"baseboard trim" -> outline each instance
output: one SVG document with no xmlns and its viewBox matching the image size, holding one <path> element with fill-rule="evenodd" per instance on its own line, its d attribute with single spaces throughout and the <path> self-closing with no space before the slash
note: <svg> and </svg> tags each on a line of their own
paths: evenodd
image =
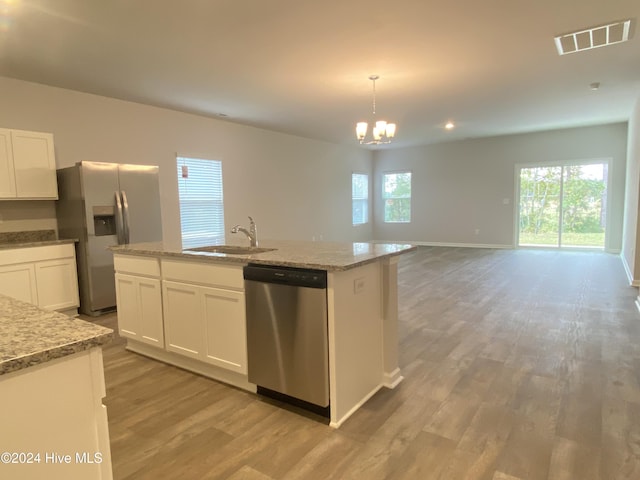
<svg viewBox="0 0 640 480">
<path fill-rule="evenodd" d="M 393 372 L 389 373 L 384 372 L 383 377 L 383 386 L 389 389 L 393 389 L 401 383 L 405 378 L 401 375 L 401 370 L 397 367 Z"/>
<path fill-rule="evenodd" d="M 412 241 L 399 241 L 395 240 L 391 243 L 404 244 L 410 244 L 418 246 L 427 246 L 450 247 L 468 248 L 503 249 L 512 249 L 516 248 L 512 245 L 496 244 L 476 244 L 460 243 L 438 242 Z M 389 243 L 392 241 L 375 240 L 370 243 Z"/>
<path fill-rule="evenodd" d="M 631 272 L 631 268 L 624 255 L 620 255 L 620 260 L 622 260 L 622 265 L 624 268 L 624 272 L 627 276 L 627 280 L 629 280 L 629 284 L 633 287 L 637 287 L 639 285 L 633 285 L 637 283 L 637 281 L 633 279 L 633 275 Z"/>
<path fill-rule="evenodd" d="M 384 386 L 380 384 L 372 390 L 355 405 L 345 414 L 340 418 L 334 418 L 333 410 L 332 411 L 332 419 L 328 426 L 336 429 L 338 428 L 363 405 Z M 330 407 L 333 409 L 334 406 Z"/>
</svg>

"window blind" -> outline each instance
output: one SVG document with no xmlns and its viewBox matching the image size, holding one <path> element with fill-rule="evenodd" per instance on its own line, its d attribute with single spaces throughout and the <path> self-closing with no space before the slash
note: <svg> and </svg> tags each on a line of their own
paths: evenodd
<svg viewBox="0 0 640 480">
<path fill-rule="evenodd" d="M 182 247 L 185 248 L 224 243 L 225 238 L 224 225 L 224 210 L 222 172 L 222 161 L 177 157 L 177 168 L 182 240 Z"/>
</svg>

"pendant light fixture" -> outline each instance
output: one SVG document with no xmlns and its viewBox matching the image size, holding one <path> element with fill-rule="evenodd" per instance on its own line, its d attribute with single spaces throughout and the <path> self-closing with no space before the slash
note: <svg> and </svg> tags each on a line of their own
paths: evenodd
<svg viewBox="0 0 640 480">
<path fill-rule="evenodd" d="M 391 143 L 391 139 L 395 136 L 396 128 L 396 123 L 388 123 L 383 120 L 375 120 L 376 110 L 376 97 L 375 82 L 379 79 L 379 75 L 372 75 L 368 78 L 373 82 L 373 114 L 375 125 L 372 132 L 373 140 L 365 141 L 368 128 L 367 122 L 358 122 L 356 126 L 356 134 L 360 144 L 386 144 Z"/>
</svg>

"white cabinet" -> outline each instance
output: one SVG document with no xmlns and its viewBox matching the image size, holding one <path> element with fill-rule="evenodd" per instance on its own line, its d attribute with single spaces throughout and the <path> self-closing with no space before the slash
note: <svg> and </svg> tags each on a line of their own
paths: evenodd
<svg viewBox="0 0 640 480">
<path fill-rule="evenodd" d="M 0 129 L 0 198 L 16 198 L 15 172 L 14 167 L 13 153 L 11 141 L 11 131 L 6 129 Z"/>
<path fill-rule="evenodd" d="M 38 304 L 38 301 L 34 263 L 23 263 L 0 266 L 0 293 L 19 300 L 36 305 Z"/>
<path fill-rule="evenodd" d="M 34 304 L 44 309 L 62 311 L 73 314 L 77 313 L 79 303 L 75 249 L 73 244 L 59 244 L 46 246 L 0 250 L 0 293 L 21 300 Z"/>
<path fill-rule="evenodd" d="M 159 263 L 157 259 L 148 257 L 115 256 L 114 260 L 118 319 L 119 335 L 164 349 L 164 337 L 161 284 L 159 276 Z"/>
<path fill-rule="evenodd" d="M 38 298 L 38 306 L 45 309 L 58 311 L 79 306 L 78 295 L 77 272 L 75 256 L 72 257 L 60 258 L 53 260 L 37 262 L 34 264 Z"/>
<path fill-rule="evenodd" d="M 120 335 L 128 339 L 127 349 L 225 382 L 255 392 L 255 385 L 250 384 L 247 379 L 246 323 L 243 264 L 202 263 L 186 260 L 114 253 L 118 320 Z"/>
<path fill-rule="evenodd" d="M 203 317 L 205 332 L 205 358 L 207 362 L 243 374 L 247 374 L 246 349 L 246 330 L 245 299 L 244 292 L 240 292 L 211 288 L 202 288 Z"/>
<path fill-rule="evenodd" d="M 164 280 L 163 288 L 166 340 L 167 350 L 209 363 L 242 374 L 247 374 L 246 355 L 246 328 L 244 292 Z"/>
<path fill-rule="evenodd" d="M 58 199 L 53 135 L 49 133 L 18 130 L 0 129 L 0 199 Z"/>
<path fill-rule="evenodd" d="M 39 455 L 40 462 L 24 463 L 4 463 L 0 466 L 1 478 L 28 480 L 44 479 L 85 480 L 109 480 L 113 478 L 107 412 L 102 400 L 106 395 L 102 351 L 97 347 L 6 374 L 0 376 L 0 423 L 2 430 L 0 437 L 0 452 L 22 452 L 21 455 Z M 59 457 L 70 455 L 70 461 L 53 462 L 54 455 Z"/>
<path fill-rule="evenodd" d="M 177 353 L 241 374 L 247 374 L 246 329 L 244 286 L 242 274 L 242 266 L 216 265 L 174 261 L 162 261 L 164 319 L 167 351 Z"/>
<path fill-rule="evenodd" d="M 166 340 L 166 349 L 195 359 L 202 359 L 204 348 L 202 317 L 201 295 L 200 290 L 197 286 L 169 281 L 163 281 L 163 294 Z"/>
<path fill-rule="evenodd" d="M 151 278 L 139 277 L 131 275 L 116 273 L 115 278 L 118 309 L 118 323 L 120 335 L 126 337 L 135 339 L 162 348 L 164 344 L 162 305 L 160 280 Z"/>
</svg>

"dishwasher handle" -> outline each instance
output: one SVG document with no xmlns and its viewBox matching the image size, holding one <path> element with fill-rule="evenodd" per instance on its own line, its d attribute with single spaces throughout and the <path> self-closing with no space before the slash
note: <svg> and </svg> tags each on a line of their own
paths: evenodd
<svg viewBox="0 0 640 480">
<path fill-rule="evenodd" d="M 323 270 L 317 270 L 275 266 L 250 264 L 243 268 L 243 272 L 245 281 L 251 281 L 311 288 L 327 289 L 327 272 Z"/>
</svg>

